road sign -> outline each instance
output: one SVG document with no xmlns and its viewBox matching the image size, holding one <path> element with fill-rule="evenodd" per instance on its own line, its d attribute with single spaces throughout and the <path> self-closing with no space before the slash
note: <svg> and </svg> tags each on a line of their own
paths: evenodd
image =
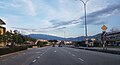
<svg viewBox="0 0 120 65">
<path fill-rule="evenodd" d="M 107 30 L 107 28 L 104 24 L 101 28 L 103 30 Z"/>
</svg>

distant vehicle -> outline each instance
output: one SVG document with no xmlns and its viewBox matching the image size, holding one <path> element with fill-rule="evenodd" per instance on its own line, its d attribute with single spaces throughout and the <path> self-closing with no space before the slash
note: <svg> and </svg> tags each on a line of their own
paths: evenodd
<svg viewBox="0 0 120 65">
<path fill-rule="evenodd" d="M 58 47 L 62 47 L 62 46 L 64 43 L 62 40 L 58 45 Z"/>
<path fill-rule="evenodd" d="M 58 45 L 58 47 L 62 47 L 62 45 Z"/>
<path fill-rule="evenodd" d="M 52 47 L 55 47 L 55 44 L 53 44 Z"/>
</svg>

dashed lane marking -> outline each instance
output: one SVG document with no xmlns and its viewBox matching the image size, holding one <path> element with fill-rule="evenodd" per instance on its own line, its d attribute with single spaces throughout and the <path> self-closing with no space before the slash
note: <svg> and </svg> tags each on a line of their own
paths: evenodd
<svg viewBox="0 0 120 65">
<path fill-rule="evenodd" d="M 40 58 L 40 56 L 36 57 L 39 58 Z"/>
<path fill-rule="evenodd" d="M 53 51 L 56 52 L 56 51 L 57 50 Z"/>
<path fill-rule="evenodd" d="M 36 62 L 36 59 L 32 61 L 33 63 Z"/>
<path fill-rule="evenodd" d="M 73 53 L 72 56 L 75 56 Z"/>
<path fill-rule="evenodd" d="M 84 61 L 82 58 L 78 58 L 79 60 Z"/>
<path fill-rule="evenodd" d="M 38 54 L 42 52 L 36 52 Z"/>
</svg>

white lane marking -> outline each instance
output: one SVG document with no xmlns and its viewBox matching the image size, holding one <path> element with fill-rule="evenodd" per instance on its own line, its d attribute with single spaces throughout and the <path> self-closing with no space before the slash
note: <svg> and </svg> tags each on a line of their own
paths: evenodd
<svg viewBox="0 0 120 65">
<path fill-rule="evenodd" d="M 51 49 L 48 49 L 41 54 L 39 55 L 42 56 L 49 50 Z M 40 53 L 41 53 L 41 52 L 40 51 Z"/>
<path fill-rule="evenodd" d="M 36 57 L 39 58 L 40 58 L 40 56 Z"/>
<path fill-rule="evenodd" d="M 78 58 L 79 60 L 84 61 L 82 58 Z"/>
<path fill-rule="evenodd" d="M 36 59 L 32 61 L 33 63 L 36 62 Z"/>
<path fill-rule="evenodd" d="M 41 56 L 45 54 L 47 52 L 43 52 L 41 55 Z"/>
<path fill-rule="evenodd" d="M 36 52 L 38 54 L 42 52 Z"/>
<path fill-rule="evenodd" d="M 72 56 L 75 56 L 73 53 Z"/>
<path fill-rule="evenodd" d="M 57 50 L 53 51 L 56 52 L 56 51 Z"/>
</svg>

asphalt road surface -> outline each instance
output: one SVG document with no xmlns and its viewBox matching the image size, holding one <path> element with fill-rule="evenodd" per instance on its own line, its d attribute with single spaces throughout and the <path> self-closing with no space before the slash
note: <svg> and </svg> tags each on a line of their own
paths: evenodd
<svg viewBox="0 0 120 65">
<path fill-rule="evenodd" d="M 63 47 L 45 47 L 43 48 L 31 49 L 20 52 L 13 54 L 8 55 L 0 58 L 0 65 L 120 65 L 120 55 L 111 54 L 99 52 L 84 50 L 71 48 Z"/>
</svg>

